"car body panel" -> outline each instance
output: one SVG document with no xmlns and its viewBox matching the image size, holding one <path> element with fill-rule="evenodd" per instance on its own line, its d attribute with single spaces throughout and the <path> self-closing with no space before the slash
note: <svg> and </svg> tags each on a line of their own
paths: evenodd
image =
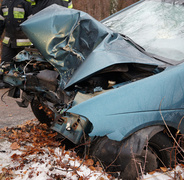
<svg viewBox="0 0 184 180">
<path fill-rule="evenodd" d="M 161 116 L 160 112 L 162 113 L 167 125 L 178 129 L 178 126 L 182 133 L 184 132 L 184 122 L 182 121 L 180 127 L 180 121 L 184 115 L 184 100 L 183 102 L 184 86 L 183 78 L 184 70 L 184 64 L 183 64 L 173 67 L 171 67 L 160 73 L 136 82 L 128 84 L 95 97 L 69 109 L 68 113 L 69 112 L 81 115 L 85 117 L 90 120 L 93 125 L 93 129 L 89 136 L 102 136 L 107 135 L 111 139 L 119 141 L 131 134 L 142 128 L 155 125 L 164 125 L 164 122 Z"/>
<path fill-rule="evenodd" d="M 87 14 L 81 11 L 68 9 L 57 5 L 53 5 L 38 13 L 26 21 L 21 25 L 22 29 L 37 48 L 46 59 L 49 62 L 58 69 L 62 77 L 61 87 L 66 88 L 111 65 L 123 63 L 138 63 L 152 65 L 163 66 L 165 64 L 146 55 L 138 50 L 128 42 L 123 39 L 123 37 L 109 29 L 105 26 Z M 78 70 L 73 74 L 76 69 Z"/>
<path fill-rule="evenodd" d="M 183 134 L 184 130 L 183 121 L 180 121 L 184 115 L 183 92 L 184 86 L 183 82 L 184 64 L 174 66 L 166 61 L 151 56 L 140 46 L 126 36 L 116 33 L 84 12 L 65 8 L 57 5 L 52 5 L 36 14 L 21 25 L 23 30 L 41 54 L 32 55 L 24 53 L 17 55 L 16 64 L 4 77 L 4 81 L 19 87 L 24 91 L 26 95 L 22 102 L 27 104 L 36 100 L 53 113 L 53 129 L 76 144 L 80 143 L 82 138 L 83 130 L 91 137 L 108 135 L 109 139 L 118 141 L 122 140 L 131 134 L 151 126 L 164 126 L 163 117 L 167 125 L 176 129 L 180 129 Z M 104 80 L 112 80 L 105 74 L 110 66 L 123 64 L 124 71 L 120 71 L 122 84 L 117 84 L 106 92 L 103 90 L 98 94 L 93 90 L 99 87 L 92 83 L 92 88 L 86 90 L 86 86 L 81 83 L 86 81 L 88 87 L 90 78 L 100 74 L 103 79 L 101 85 L 103 85 Z M 77 92 L 88 94 L 79 104 L 73 103 L 73 98 Z M 54 85 L 51 89 L 51 83 L 50 74 L 54 76 Z M 138 69 L 135 65 L 149 65 L 142 68 Z M 39 63 L 44 66 L 37 69 Z M 134 71 L 136 76 L 143 75 L 137 78 L 134 78 Z M 128 75 L 126 69 L 131 70 Z M 89 96 L 92 91 L 94 93 L 91 97 Z M 60 77 L 56 72 L 60 72 Z M 132 76 L 127 78 L 126 75 Z M 16 71 L 20 68 L 20 72 Z M 79 122 L 82 122 L 80 127 Z M 147 75 L 141 74 L 143 72 Z M 119 83 L 119 76 L 117 79 Z"/>
</svg>

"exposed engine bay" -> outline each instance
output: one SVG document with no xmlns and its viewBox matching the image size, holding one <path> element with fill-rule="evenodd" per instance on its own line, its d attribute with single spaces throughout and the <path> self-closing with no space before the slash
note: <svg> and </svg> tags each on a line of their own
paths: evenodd
<svg viewBox="0 0 184 180">
<path fill-rule="evenodd" d="M 37 118 L 42 122 L 46 123 L 50 126 L 54 123 L 62 124 L 64 122 L 63 115 L 69 108 L 95 96 L 103 93 L 110 90 L 144 78 L 154 74 L 163 69 L 159 69 L 155 66 L 131 63 L 113 65 L 109 67 L 105 68 L 94 75 L 82 81 L 75 84 L 66 90 L 64 90 L 60 87 L 60 83 L 61 77 L 57 69 L 52 66 L 48 61 L 44 60 L 44 58 L 38 50 L 34 48 L 27 48 L 16 56 L 12 65 L 10 65 L 11 69 L 6 69 L 4 81 L 12 85 L 13 87 L 9 93 L 9 95 L 15 98 L 20 98 L 20 88 L 22 91 L 22 102 L 17 102 L 20 107 L 27 107 L 31 103 L 33 111 Z M 45 119 L 40 115 L 40 111 L 44 111 Z M 75 129 L 78 123 L 76 122 L 71 126 Z"/>
</svg>

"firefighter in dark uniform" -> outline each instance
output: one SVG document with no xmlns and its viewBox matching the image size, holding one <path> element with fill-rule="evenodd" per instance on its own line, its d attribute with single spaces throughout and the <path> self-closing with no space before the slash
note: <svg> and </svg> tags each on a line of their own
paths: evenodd
<svg viewBox="0 0 184 180">
<path fill-rule="evenodd" d="M 32 7 L 32 13 L 34 14 L 49 6 L 53 4 L 57 4 L 68 8 L 73 8 L 72 0 L 26 0 L 26 1 L 31 3 Z"/>
<path fill-rule="evenodd" d="M 20 24 L 28 18 L 32 13 L 32 11 L 31 4 L 27 2 L 24 0 L 3 0 L 0 10 L 0 35 L 2 36 L 3 33 L 5 29 L 5 33 L 4 38 L 2 41 L 3 46 L 2 47 L 1 58 L 1 62 L 11 62 L 13 57 L 17 55 L 20 51 L 24 49 L 24 47 L 32 45 L 30 41 L 23 32 L 20 27 Z"/>
<path fill-rule="evenodd" d="M 62 6 L 69 8 L 73 8 L 72 0 L 62 0 Z"/>
</svg>

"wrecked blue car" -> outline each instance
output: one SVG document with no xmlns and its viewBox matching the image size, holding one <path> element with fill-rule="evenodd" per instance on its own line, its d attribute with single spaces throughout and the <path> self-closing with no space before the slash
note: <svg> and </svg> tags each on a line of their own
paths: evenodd
<svg viewBox="0 0 184 180">
<path fill-rule="evenodd" d="M 180 144 L 184 130 L 184 123 L 183 119 L 184 113 L 184 44 L 184 10 L 183 1 L 142 0 L 99 22 L 86 13 L 72 9 L 67 9 L 57 5 L 53 5 L 41 11 L 23 23 L 21 27 L 35 47 L 27 48 L 18 54 L 10 65 L 1 65 L 4 70 L 3 80 L 12 86 L 9 92 L 9 96 L 16 98 L 20 97 L 20 89 L 22 101 L 17 103 L 22 107 L 27 107 L 30 103 L 33 112 L 41 123 L 45 123 L 52 129 L 74 144 L 85 144 L 89 147 L 91 156 L 102 162 L 107 171 L 116 172 L 116 176 L 126 179 L 133 179 L 138 176 L 141 168 L 145 172 L 152 171 L 162 166 L 171 167 L 179 160 L 174 154 L 180 154 L 179 147 L 174 149 L 174 144 Z"/>
</svg>

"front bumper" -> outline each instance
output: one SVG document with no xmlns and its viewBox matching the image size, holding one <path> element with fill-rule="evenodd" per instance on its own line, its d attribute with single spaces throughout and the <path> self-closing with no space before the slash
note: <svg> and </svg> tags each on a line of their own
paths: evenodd
<svg viewBox="0 0 184 180">
<path fill-rule="evenodd" d="M 82 142 L 83 141 L 84 133 L 87 134 L 92 131 L 92 125 L 88 119 L 79 115 L 69 113 L 65 113 L 67 114 L 66 116 L 62 116 L 56 120 L 53 124 L 51 128 L 52 129 L 61 134 L 66 138 L 68 139 L 75 144 L 78 144 Z"/>
</svg>

